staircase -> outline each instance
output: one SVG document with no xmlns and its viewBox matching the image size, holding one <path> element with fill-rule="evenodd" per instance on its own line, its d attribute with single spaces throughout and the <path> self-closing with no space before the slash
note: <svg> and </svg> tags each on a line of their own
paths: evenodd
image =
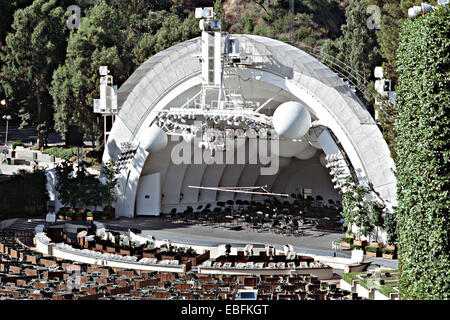
<svg viewBox="0 0 450 320">
<path fill-rule="evenodd" d="M 33 232 L 36 226 L 40 224 L 45 224 L 45 219 L 36 219 L 30 220 L 30 222 L 27 221 L 30 219 L 25 218 L 21 218 L 16 220 L 13 224 L 6 228 L 5 227 L 5 231 L 29 231 Z"/>
</svg>

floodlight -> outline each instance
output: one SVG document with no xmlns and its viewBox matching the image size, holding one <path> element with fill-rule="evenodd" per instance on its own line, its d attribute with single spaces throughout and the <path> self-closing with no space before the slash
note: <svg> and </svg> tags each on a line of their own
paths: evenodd
<svg viewBox="0 0 450 320">
<path fill-rule="evenodd" d="M 413 6 L 412 8 L 408 9 L 408 14 L 410 19 L 412 19 L 416 18 L 419 13 L 421 13 L 423 17 L 428 12 L 436 10 L 436 7 L 433 6 L 425 3 L 421 3 L 421 6 Z M 444 4 L 445 6 L 445 1 Z"/>
<path fill-rule="evenodd" d="M 436 10 L 436 7 L 433 6 L 425 3 L 421 3 L 421 12 L 423 16 L 424 14 L 429 12 L 432 11 Z"/>
<path fill-rule="evenodd" d="M 379 66 L 375 67 L 375 73 L 374 71 L 375 78 L 382 79 L 384 77 L 383 72 L 383 68 L 384 67 Z"/>
<path fill-rule="evenodd" d="M 107 66 L 100 66 L 99 71 L 100 76 L 106 76 L 111 72 L 109 71 Z"/>
<path fill-rule="evenodd" d="M 6 99 L 2 99 L 4 100 L 1 100 L 1 105 L 6 106 L 7 102 Z"/>
<path fill-rule="evenodd" d="M 212 18 L 216 15 L 213 10 L 214 10 L 213 7 L 206 7 L 204 8 L 196 8 L 195 11 L 195 18 Z"/>
<path fill-rule="evenodd" d="M 410 19 L 414 19 L 417 15 L 417 14 L 421 13 L 421 7 L 419 6 L 414 6 L 408 9 L 408 15 Z"/>
<path fill-rule="evenodd" d="M 221 30 L 221 20 L 211 20 L 210 23 L 211 29 L 214 30 Z"/>
</svg>

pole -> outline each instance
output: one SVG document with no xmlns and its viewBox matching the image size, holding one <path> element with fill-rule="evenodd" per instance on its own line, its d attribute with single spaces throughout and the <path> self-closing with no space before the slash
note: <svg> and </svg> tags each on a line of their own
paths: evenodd
<svg viewBox="0 0 450 320">
<path fill-rule="evenodd" d="M 7 146 L 8 132 L 8 128 L 9 120 L 7 115 L 6 118 L 6 126 L 5 141 L 5 146 Z"/>
</svg>

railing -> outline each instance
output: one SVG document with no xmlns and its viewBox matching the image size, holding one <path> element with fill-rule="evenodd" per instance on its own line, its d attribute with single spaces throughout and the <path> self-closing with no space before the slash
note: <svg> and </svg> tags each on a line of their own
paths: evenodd
<svg viewBox="0 0 450 320">
<path fill-rule="evenodd" d="M 325 53 L 320 50 L 300 43 L 301 44 L 295 44 L 295 46 L 301 49 L 314 57 L 326 65 L 332 70 L 338 74 L 343 80 L 348 81 L 351 85 L 359 94 L 357 94 L 363 101 L 367 105 L 372 105 L 375 98 L 376 94 L 369 86 L 369 81 L 366 80 L 364 76 L 363 76 L 341 61 L 330 55 Z"/>
</svg>

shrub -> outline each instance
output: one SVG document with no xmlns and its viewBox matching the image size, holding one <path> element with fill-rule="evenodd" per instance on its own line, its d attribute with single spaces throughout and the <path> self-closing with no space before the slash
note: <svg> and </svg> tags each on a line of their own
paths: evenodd
<svg viewBox="0 0 450 320">
<path fill-rule="evenodd" d="M 357 250 L 362 249 L 362 246 L 360 245 L 352 244 L 350 247 L 351 250 Z"/>
<path fill-rule="evenodd" d="M 388 248 L 382 248 L 382 253 L 385 254 L 394 254 L 395 252 L 395 250 Z"/>
<path fill-rule="evenodd" d="M 448 111 L 450 98 L 450 84 L 448 77 L 450 70 L 450 7 L 439 6 L 438 9 L 414 20 L 405 22 L 402 29 L 398 51 L 398 62 L 399 80 L 396 92 L 396 108 L 398 112 L 395 123 L 395 142 L 397 154 L 396 165 L 398 209 L 397 207 L 398 251 L 400 270 L 400 299 L 435 300 L 445 300 L 450 298 L 450 226 L 448 214 L 449 202 L 450 150 L 450 115 Z"/>
<path fill-rule="evenodd" d="M 392 213 L 387 213 L 385 219 L 385 223 L 387 238 L 387 242 L 390 244 L 396 244 L 397 242 L 397 230 L 396 215 Z"/>
<path fill-rule="evenodd" d="M 93 217 L 93 215 L 94 215 L 92 211 L 88 211 L 86 214 L 87 217 Z"/>
<path fill-rule="evenodd" d="M 22 141 L 18 140 L 19 141 L 14 141 L 12 144 L 12 148 L 14 151 L 16 147 L 19 146 L 23 146 L 23 145 Z"/>
<path fill-rule="evenodd" d="M 353 239 L 354 238 L 348 237 L 342 237 L 341 240 L 341 242 L 352 243 Z"/>
<path fill-rule="evenodd" d="M 369 252 L 374 252 L 374 253 L 378 252 L 378 247 L 372 246 L 367 246 L 366 245 L 365 250 Z"/>
<path fill-rule="evenodd" d="M 63 160 L 69 161 L 72 157 L 72 156 L 76 155 L 76 148 L 69 148 L 55 147 L 45 149 L 43 153 L 45 154 L 52 155 L 58 158 L 65 159 Z"/>
</svg>

